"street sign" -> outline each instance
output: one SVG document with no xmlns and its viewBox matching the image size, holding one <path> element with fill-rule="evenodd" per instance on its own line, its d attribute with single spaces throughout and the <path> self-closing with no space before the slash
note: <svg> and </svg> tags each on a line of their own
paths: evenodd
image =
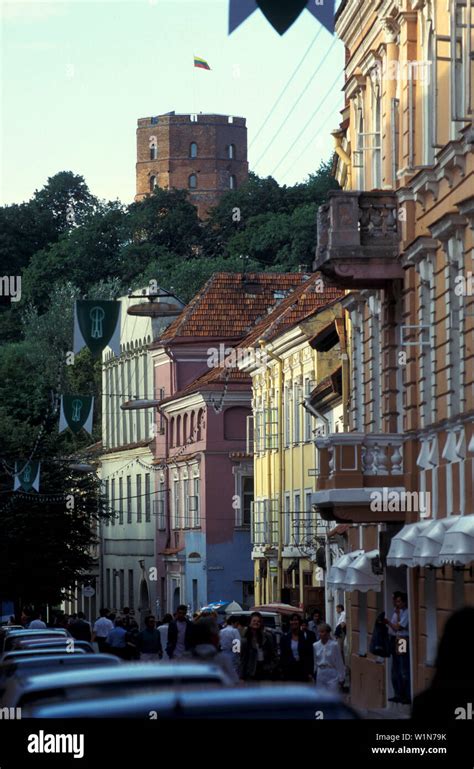
<svg viewBox="0 0 474 769">
<path fill-rule="evenodd" d="M 90 598 L 94 596 L 95 594 L 95 589 L 91 586 L 84 586 L 82 589 L 82 593 L 84 597 Z"/>
</svg>

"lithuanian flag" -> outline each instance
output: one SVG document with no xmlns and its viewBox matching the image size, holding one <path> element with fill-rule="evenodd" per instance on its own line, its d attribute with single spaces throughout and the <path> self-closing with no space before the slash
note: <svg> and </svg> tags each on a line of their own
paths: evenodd
<svg viewBox="0 0 474 769">
<path fill-rule="evenodd" d="M 200 57 L 196 56 L 194 56 L 194 67 L 210 70 L 211 69 L 207 61 Z"/>
</svg>

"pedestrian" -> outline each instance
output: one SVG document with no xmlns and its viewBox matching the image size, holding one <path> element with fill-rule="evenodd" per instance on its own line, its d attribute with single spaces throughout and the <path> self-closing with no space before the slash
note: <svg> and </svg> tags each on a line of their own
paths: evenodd
<svg viewBox="0 0 474 769">
<path fill-rule="evenodd" d="M 346 615 L 343 604 L 337 604 L 336 607 L 337 619 L 334 633 L 336 641 L 338 642 L 339 647 L 343 661 L 344 661 L 344 644 L 346 636 Z"/>
<path fill-rule="evenodd" d="M 113 622 L 108 618 L 109 612 L 107 608 L 102 608 L 100 611 L 100 618 L 94 623 L 93 630 L 92 641 L 96 641 L 100 652 L 107 652 L 107 638 L 109 634 L 114 628 Z"/>
<path fill-rule="evenodd" d="M 160 634 L 160 638 L 163 651 L 163 661 L 168 661 L 170 659 L 166 650 L 167 645 L 168 637 L 169 624 L 174 620 L 171 614 L 168 613 L 163 616 L 162 623 L 157 627 Z"/>
<path fill-rule="evenodd" d="M 306 637 L 301 629 L 301 623 L 299 615 L 295 613 L 290 618 L 290 631 L 281 638 L 280 643 L 280 661 L 282 669 L 283 679 L 286 681 L 294 681 L 305 682 L 312 681 L 313 661 L 313 642 Z M 314 638 L 314 634 L 310 631 L 306 631 Z"/>
<path fill-rule="evenodd" d="M 193 630 L 193 625 L 187 617 L 187 606 L 183 604 L 178 606 L 176 613 L 176 619 L 170 622 L 168 628 L 168 634 L 166 650 L 170 659 L 178 659 L 183 656 L 184 652 L 189 650 L 192 646 L 193 642 L 192 638 Z"/>
<path fill-rule="evenodd" d="M 336 693 L 340 690 L 340 686 L 344 683 L 345 677 L 345 668 L 337 641 L 330 638 L 331 628 L 327 623 L 320 623 L 318 627 L 320 639 L 313 645 L 314 665 L 314 670 L 317 686 L 324 688 Z"/>
<path fill-rule="evenodd" d="M 182 659 L 217 665 L 225 672 L 229 685 L 239 683 L 239 677 L 236 670 L 228 656 L 219 650 L 219 629 L 216 619 L 210 616 L 199 619 L 194 625 L 193 630 L 193 643 L 190 649 L 183 654 Z"/>
<path fill-rule="evenodd" d="M 308 628 L 309 623 L 307 619 L 303 618 L 301 621 L 300 629 L 305 639 L 310 642 L 311 646 L 315 643 L 317 639 L 315 633 Z"/>
<path fill-rule="evenodd" d="M 238 681 L 238 676 L 240 668 L 240 658 L 241 636 L 239 630 L 237 629 L 238 617 L 234 615 L 226 618 L 226 626 L 220 630 L 219 637 L 220 648 L 222 652 L 230 661 Z"/>
<path fill-rule="evenodd" d="M 409 632 L 409 615 L 407 603 L 407 594 L 397 590 L 393 595 L 394 610 L 391 619 L 385 618 L 385 623 L 388 627 L 390 639 L 392 661 L 391 678 L 394 694 L 388 701 L 405 704 L 411 704 L 410 681 Z"/>
<path fill-rule="evenodd" d="M 241 654 L 240 677 L 244 680 L 262 681 L 263 680 L 271 680 L 274 676 L 277 664 L 277 657 L 275 647 L 272 636 L 264 627 L 262 616 L 259 612 L 253 612 L 251 616 L 249 625 L 241 642 Z"/>
<path fill-rule="evenodd" d="M 140 655 L 140 661 L 158 662 L 163 656 L 163 652 L 160 633 L 158 628 L 156 628 L 156 619 L 152 614 L 145 618 L 145 628 L 136 635 L 136 645 Z"/>
<path fill-rule="evenodd" d="M 138 623 L 136 621 L 134 617 L 134 610 L 128 607 L 124 607 L 121 614 L 123 625 L 127 633 L 126 640 L 125 660 L 139 659 L 139 653 L 137 645 L 137 638 L 139 631 Z"/>
<path fill-rule="evenodd" d="M 113 629 L 109 633 L 107 637 L 107 647 L 109 652 L 123 659 L 125 658 L 126 650 L 126 637 L 127 633 L 120 618 L 115 620 Z"/>
<path fill-rule="evenodd" d="M 317 642 L 319 639 L 319 633 L 318 628 L 319 624 L 323 621 L 322 613 L 319 609 L 315 609 L 312 614 L 312 618 L 308 624 L 308 629 L 315 633 Z"/>
<path fill-rule="evenodd" d="M 27 629 L 46 629 L 47 627 L 46 623 L 42 619 L 42 615 L 38 612 L 34 612 L 32 621 L 27 625 Z"/>
<path fill-rule="evenodd" d="M 77 640 L 86 641 L 90 642 L 92 636 L 90 624 L 88 621 L 86 621 L 84 612 L 78 612 L 76 621 L 72 622 L 69 627 L 69 630 L 72 636 Z"/>
</svg>

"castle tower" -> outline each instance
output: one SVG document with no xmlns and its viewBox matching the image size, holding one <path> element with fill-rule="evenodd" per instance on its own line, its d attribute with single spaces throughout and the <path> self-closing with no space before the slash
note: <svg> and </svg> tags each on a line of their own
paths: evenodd
<svg viewBox="0 0 474 769">
<path fill-rule="evenodd" d="M 136 202 L 151 194 L 156 185 L 164 189 L 186 189 L 197 208 L 199 217 L 204 218 L 211 207 L 217 204 L 221 195 L 230 189 L 239 187 L 248 177 L 246 118 L 221 115 L 187 114 L 177 114 L 171 112 L 163 115 L 138 119 L 137 128 Z"/>
</svg>

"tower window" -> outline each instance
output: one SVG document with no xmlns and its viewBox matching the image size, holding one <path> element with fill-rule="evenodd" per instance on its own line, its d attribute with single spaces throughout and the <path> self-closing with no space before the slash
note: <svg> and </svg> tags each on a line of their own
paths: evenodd
<svg viewBox="0 0 474 769">
<path fill-rule="evenodd" d="M 189 177 L 188 181 L 189 185 L 189 188 L 193 189 L 197 187 L 197 177 L 195 174 L 191 174 Z"/>
<path fill-rule="evenodd" d="M 189 155 L 192 159 L 193 158 L 197 157 L 197 149 L 198 151 L 197 145 L 194 141 L 190 144 Z"/>
<path fill-rule="evenodd" d="M 235 175 L 230 175 L 229 180 L 229 185 L 230 189 L 236 189 L 237 185 L 236 179 Z"/>
<path fill-rule="evenodd" d="M 151 125 L 158 124 L 158 116 L 154 116 L 156 117 L 151 117 Z"/>
<path fill-rule="evenodd" d="M 156 175 L 155 177 L 154 175 L 150 177 L 149 186 L 150 184 L 150 193 L 151 191 L 152 193 L 156 186 Z"/>
<path fill-rule="evenodd" d="M 150 160 L 154 160 L 157 159 L 158 153 L 158 149 L 156 145 L 151 145 L 150 148 Z"/>
<path fill-rule="evenodd" d="M 231 159 L 235 159 L 235 146 L 234 144 L 230 144 L 228 147 L 228 158 Z"/>
</svg>

